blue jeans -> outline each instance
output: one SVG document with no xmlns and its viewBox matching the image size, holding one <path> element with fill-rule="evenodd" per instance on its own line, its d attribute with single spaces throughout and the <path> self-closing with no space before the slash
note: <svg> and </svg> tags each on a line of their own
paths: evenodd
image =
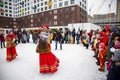
<svg viewBox="0 0 120 80">
<path fill-rule="evenodd" d="M 59 42 L 60 46 L 60 50 L 62 50 L 62 42 L 61 41 L 55 41 L 55 49 L 56 51 L 57 47 L 58 42 Z"/>
</svg>

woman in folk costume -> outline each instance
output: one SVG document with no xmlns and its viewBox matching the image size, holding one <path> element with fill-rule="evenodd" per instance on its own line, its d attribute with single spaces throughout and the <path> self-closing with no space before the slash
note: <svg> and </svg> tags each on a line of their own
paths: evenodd
<svg viewBox="0 0 120 80">
<path fill-rule="evenodd" d="M 50 43 L 49 45 L 48 43 L 49 37 L 49 33 L 47 28 L 45 27 L 43 28 L 41 28 L 41 33 L 40 31 L 39 38 L 40 36 L 39 42 L 36 49 L 36 52 L 39 53 L 39 61 L 40 69 L 40 73 L 53 73 L 57 71 L 57 69 L 59 61 L 56 57 L 51 51 Z"/>
<path fill-rule="evenodd" d="M 7 34 L 5 41 L 6 39 L 6 56 L 7 54 L 6 60 L 9 61 L 10 61 L 16 58 L 17 54 L 16 50 L 15 46 L 16 48 L 16 41 L 18 40 L 16 36 L 14 35 L 13 31 L 10 31 L 8 35 Z"/>
</svg>

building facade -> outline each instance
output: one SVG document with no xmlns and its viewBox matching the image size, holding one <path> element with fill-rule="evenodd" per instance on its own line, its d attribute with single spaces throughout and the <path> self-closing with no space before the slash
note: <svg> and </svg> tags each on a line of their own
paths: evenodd
<svg viewBox="0 0 120 80">
<path fill-rule="evenodd" d="M 74 23 L 87 22 L 87 0 L 5 0 L 0 0 L 0 5 L 1 9 L 0 16 L 0 27 L 10 28 L 15 27 L 13 28 L 20 27 L 37 27 L 42 26 L 48 24 L 51 26 L 65 26 L 69 24 L 67 23 Z"/>
<path fill-rule="evenodd" d="M 120 18 L 120 0 L 117 0 L 117 17 Z"/>
<path fill-rule="evenodd" d="M 94 23 L 101 26 L 106 26 L 106 25 L 115 25 L 119 27 L 120 24 L 120 18 L 117 17 L 117 15 L 115 13 L 108 13 L 108 14 L 96 14 L 93 16 L 93 18 L 91 18 L 91 20 L 89 20 L 90 23 Z M 90 19 L 90 18 L 89 19 Z"/>
</svg>

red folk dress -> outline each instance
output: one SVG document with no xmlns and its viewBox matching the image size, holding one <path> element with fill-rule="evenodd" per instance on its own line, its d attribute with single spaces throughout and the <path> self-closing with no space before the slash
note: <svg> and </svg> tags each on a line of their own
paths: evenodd
<svg viewBox="0 0 120 80">
<path fill-rule="evenodd" d="M 7 55 L 6 60 L 9 61 L 10 61 L 16 58 L 17 54 L 16 50 L 15 46 L 16 48 L 16 43 L 13 42 L 13 40 L 17 40 L 17 38 L 13 33 L 12 35 L 8 34 L 6 37 L 6 57 Z"/>
<path fill-rule="evenodd" d="M 40 73 L 53 73 L 57 71 L 57 67 L 59 66 L 59 61 L 57 57 L 51 52 L 51 48 L 50 44 L 47 44 L 49 43 L 42 41 L 41 38 L 37 46 L 36 51 L 38 54 L 39 52 L 39 63 L 40 69 Z M 46 46 L 46 47 L 45 48 L 45 46 Z"/>
</svg>

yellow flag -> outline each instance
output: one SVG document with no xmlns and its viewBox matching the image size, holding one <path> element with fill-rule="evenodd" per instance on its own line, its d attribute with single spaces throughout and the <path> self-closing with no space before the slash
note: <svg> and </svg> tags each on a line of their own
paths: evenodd
<svg viewBox="0 0 120 80">
<path fill-rule="evenodd" d="M 46 3 L 46 5 L 51 6 L 52 6 L 53 3 L 52 0 L 50 0 L 50 1 Z"/>
</svg>

